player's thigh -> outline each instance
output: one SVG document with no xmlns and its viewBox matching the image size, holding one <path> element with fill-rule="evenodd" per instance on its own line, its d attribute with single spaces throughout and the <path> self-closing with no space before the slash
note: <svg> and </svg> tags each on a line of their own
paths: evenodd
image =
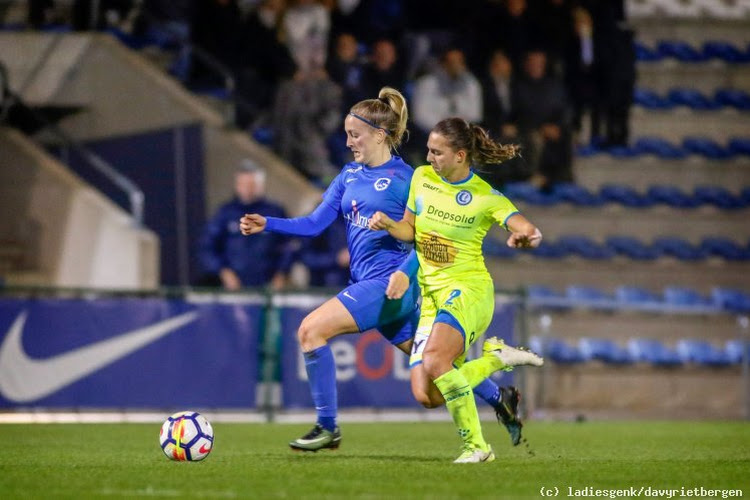
<svg viewBox="0 0 750 500">
<path fill-rule="evenodd" d="M 314 338 L 324 341 L 341 334 L 358 332 L 359 329 L 355 320 L 350 312 L 341 302 L 338 298 L 335 297 L 328 300 L 320 306 L 308 314 L 303 320 L 299 329 L 298 336 L 303 343 Z"/>
<path fill-rule="evenodd" d="M 454 360 L 460 358 L 464 352 L 465 348 L 465 341 L 460 331 L 453 326 L 443 322 L 436 322 L 433 325 L 423 353 L 423 366 L 426 373 L 430 379 L 434 380 L 445 373 L 451 370 L 454 366 Z"/>
</svg>

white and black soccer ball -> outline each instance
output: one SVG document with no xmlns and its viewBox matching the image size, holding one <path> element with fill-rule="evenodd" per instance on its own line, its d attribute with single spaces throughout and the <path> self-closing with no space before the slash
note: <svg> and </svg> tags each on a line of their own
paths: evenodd
<svg viewBox="0 0 750 500">
<path fill-rule="evenodd" d="M 213 449 L 214 433 L 211 425 L 205 417 L 194 411 L 183 411 L 171 415 L 162 425 L 159 438 L 161 449 L 169 459 L 177 461 L 199 461 L 205 459 Z"/>
</svg>

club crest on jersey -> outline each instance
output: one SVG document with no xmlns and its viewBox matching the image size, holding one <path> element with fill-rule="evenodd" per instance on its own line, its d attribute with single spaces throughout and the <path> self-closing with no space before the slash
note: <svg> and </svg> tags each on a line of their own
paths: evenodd
<svg viewBox="0 0 750 500">
<path fill-rule="evenodd" d="M 380 178 L 376 180 L 374 184 L 374 188 L 378 191 L 382 191 L 386 189 L 387 189 L 391 182 L 391 178 Z"/>
<path fill-rule="evenodd" d="M 456 201 L 459 205 L 463 206 L 467 205 L 471 202 L 473 198 L 471 193 L 467 190 L 462 190 L 456 194 Z"/>
</svg>

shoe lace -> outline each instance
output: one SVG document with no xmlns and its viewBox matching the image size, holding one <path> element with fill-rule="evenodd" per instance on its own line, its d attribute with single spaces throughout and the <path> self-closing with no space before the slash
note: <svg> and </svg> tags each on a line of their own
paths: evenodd
<svg viewBox="0 0 750 500">
<path fill-rule="evenodd" d="M 318 437 L 323 431 L 323 429 L 321 425 L 317 424 L 305 435 L 304 435 L 302 439 L 310 439 Z"/>
</svg>

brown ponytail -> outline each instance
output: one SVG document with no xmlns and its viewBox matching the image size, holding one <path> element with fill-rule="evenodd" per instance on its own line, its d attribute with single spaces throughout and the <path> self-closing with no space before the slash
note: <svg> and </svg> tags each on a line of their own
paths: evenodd
<svg viewBox="0 0 750 500">
<path fill-rule="evenodd" d="M 500 144 L 494 141 L 482 127 L 468 122 L 461 118 L 453 117 L 442 120 L 434 127 L 432 131 L 444 137 L 455 151 L 462 150 L 466 151 L 470 163 L 476 166 L 499 164 L 520 155 L 520 146 L 512 144 Z"/>
</svg>

